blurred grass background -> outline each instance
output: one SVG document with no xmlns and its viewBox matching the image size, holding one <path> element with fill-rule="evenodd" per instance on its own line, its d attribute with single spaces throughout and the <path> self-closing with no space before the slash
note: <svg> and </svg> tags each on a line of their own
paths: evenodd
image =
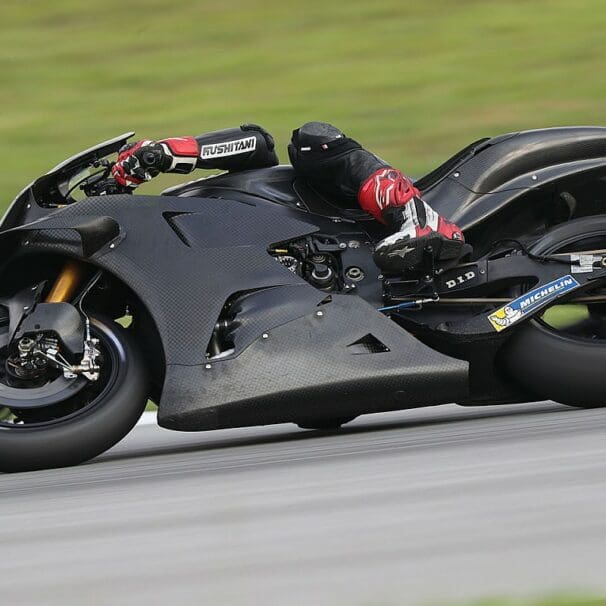
<svg viewBox="0 0 606 606">
<path fill-rule="evenodd" d="M 127 130 L 136 130 L 141 138 L 193 134 L 253 121 L 264 125 L 276 136 L 282 161 L 287 162 L 285 146 L 292 129 L 308 120 L 330 120 L 392 163 L 414 175 L 422 174 L 477 137 L 521 129 L 566 124 L 606 124 L 606 54 L 605 50 L 606 6 L 602 0 L 428 0 L 422 3 L 393 0 L 346 0 L 293 2 L 286 0 L 225 0 L 217 1 L 113 0 L 97 3 L 74 0 L 2 0 L 0 7 L 0 186 L 2 208 L 30 180 L 71 154 Z M 178 179 L 165 176 L 145 189 L 156 192 Z"/>
<path fill-rule="evenodd" d="M 516 599 L 502 598 L 488 598 L 470 602 L 461 603 L 457 606 L 606 606 L 606 598 L 602 597 L 595 597 L 571 594 L 565 595 L 550 595 L 539 598 L 520 598 Z M 431 604 L 426 605 L 431 606 Z M 432 605 L 437 606 L 437 604 Z"/>
</svg>

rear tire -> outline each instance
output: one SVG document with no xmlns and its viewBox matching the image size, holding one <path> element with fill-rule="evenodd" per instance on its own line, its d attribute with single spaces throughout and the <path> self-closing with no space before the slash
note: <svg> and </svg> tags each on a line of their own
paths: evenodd
<svg viewBox="0 0 606 606">
<path fill-rule="evenodd" d="M 508 341 L 505 347 L 502 358 L 508 374 L 528 392 L 537 396 L 541 399 L 547 399 L 571 406 L 586 408 L 596 408 L 606 406 L 606 345 L 570 338 L 536 321 L 532 321 Z"/>
<path fill-rule="evenodd" d="M 541 399 L 548 399 L 571 406 L 586 408 L 606 407 L 606 340 L 598 335 L 590 338 L 582 333 L 578 336 L 561 331 L 540 320 L 531 320 L 507 341 L 499 354 L 498 363 L 512 379 L 528 392 Z M 606 249 L 606 215 L 578 219 L 558 226 L 543 236 L 531 249 L 534 254 L 550 254 L 565 250 L 584 250 L 582 242 L 602 242 L 602 248 Z M 589 308 L 590 315 L 598 314 L 601 321 L 606 323 L 603 303 Z M 562 274 L 567 273 L 563 265 Z"/>
<path fill-rule="evenodd" d="M 10 425 L 0 422 L 0 472 L 15 472 L 71 466 L 89 460 L 107 450 L 123 438 L 135 425 L 145 408 L 148 390 L 147 374 L 142 357 L 130 334 L 115 322 L 103 318 L 91 317 L 92 332 L 106 349 L 112 365 L 110 378 L 99 394 L 78 413 L 44 423 Z"/>
</svg>

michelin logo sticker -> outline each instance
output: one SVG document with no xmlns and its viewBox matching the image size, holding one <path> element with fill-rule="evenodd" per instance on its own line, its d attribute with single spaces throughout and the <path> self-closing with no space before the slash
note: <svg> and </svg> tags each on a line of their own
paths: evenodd
<svg viewBox="0 0 606 606">
<path fill-rule="evenodd" d="M 544 285 L 538 287 L 528 292 L 489 315 L 488 319 L 495 331 L 499 332 L 513 325 L 523 318 L 526 314 L 530 313 L 546 302 L 560 296 L 564 293 L 574 289 L 580 285 L 578 281 L 570 275 L 566 275 Z"/>
</svg>

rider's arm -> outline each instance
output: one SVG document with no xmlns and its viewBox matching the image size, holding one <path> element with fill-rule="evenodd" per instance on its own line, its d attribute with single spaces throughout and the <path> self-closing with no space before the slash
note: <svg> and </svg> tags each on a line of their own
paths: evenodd
<svg viewBox="0 0 606 606">
<path fill-rule="evenodd" d="M 275 165 L 278 161 L 274 151 L 274 141 L 270 134 L 259 126 L 251 124 L 208 133 L 195 137 L 181 137 L 164 139 L 159 141 L 143 140 L 126 146 L 120 151 L 117 162 L 112 169 L 112 175 L 119 184 L 133 189 L 161 173 L 173 173 L 188 174 L 196 168 L 230 170 L 242 170 Z"/>
<path fill-rule="evenodd" d="M 199 155 L 199 147 L 194 137 L 168 138 L 160 141 L 143 140 L 124 146 L 120 151 L 118 158 L 112 169 L 112 174 L 117 183 L 125 187 L 136 188 L 142 183 L 150 180 L 162 172 L 172 172 L 186 174 L 195 169 Z"/>
</svg>

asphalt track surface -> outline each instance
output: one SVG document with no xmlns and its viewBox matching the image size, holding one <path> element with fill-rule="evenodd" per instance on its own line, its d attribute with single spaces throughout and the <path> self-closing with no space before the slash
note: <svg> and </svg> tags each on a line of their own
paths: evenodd
<svg viewBox="0 0 606 606">
<path fill-rule="evenodd" d="M 563 590 L 606 593 L 606 410 L 576 410 L 550 403 L 484 408 L 444 407 L 361 417 L 338 433 L 305 432 L 291 425 L 195 434 L 171 433 L 152 426 L 138 426 L 125 441 L 92 463 L 71 469 L 0 476 L 0 603 L 9 606 L 25 604 L 98 605 L 254 604 L 369 605 L 452 603 L 489 595 L 535 595 Z"/>
</svg>

